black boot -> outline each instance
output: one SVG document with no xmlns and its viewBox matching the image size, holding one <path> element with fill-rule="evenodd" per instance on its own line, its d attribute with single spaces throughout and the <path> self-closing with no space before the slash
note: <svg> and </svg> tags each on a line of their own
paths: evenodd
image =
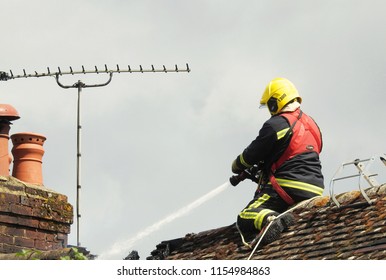
<svg viewBox="0 0 386 280">
<path fill-rule="evenodd" d="M 295 223 L 295 218 L 293 214 L 289 212 L 277 217 L 273 217 L 274 219 L 273 221 L 269 223 L 266 227 L 262 229 L 260 236 L 261 237 L 262 235 L 262 238 L 260 244 L 265 245 L 273 242 L 277 240 L 280 236 L 282 232 Z"/>
</svg>

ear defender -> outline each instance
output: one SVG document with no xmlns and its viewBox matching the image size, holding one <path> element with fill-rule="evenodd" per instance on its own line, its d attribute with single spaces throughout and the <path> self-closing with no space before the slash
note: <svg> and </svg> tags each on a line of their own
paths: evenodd
<svg viewBox="0 0 386 280">
<path fill-rule="evenodd" d="M 268 108 L 271 113 L 271 114 L 275 114 L 278 110 L 278 103 L 276 98 L 272 97 L 268 100 L 267 104 Z"/>
</svg>

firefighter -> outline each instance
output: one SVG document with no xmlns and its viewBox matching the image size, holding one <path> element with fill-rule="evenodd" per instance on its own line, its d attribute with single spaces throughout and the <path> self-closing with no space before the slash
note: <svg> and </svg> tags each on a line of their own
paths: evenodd
<svg viewBox="0 0 386 280">
<path fill-rule="evenodd" d="M 232 172 L 238 174 L 254 166 L 259 165 L 261 170 L 261 181 L 253 198 L 237 217 L 237 226 L 244 240 L 256 240 L 270 221 L 273 221 L 263 238 L 262 243 L 267 244 L 277 239 L 283 230 L 295 222 L 293 215 L 289 212 L 279 218 L 274 218 L 288 209 L 293 205 L 299 202 L 313 197 L 322 195 L 324 188 L 324 180 L 319 155 L 322 149 L 322 136 L 319 128 L 312 118 L 303 112 L 299 106 L 303 101 L 293 83 L 284 78 L 274 78 L 267 86 L 260 100 L 260 107 L 267 107 L 272 117 L 264 123 L 257 136 L 232 163 Z"/>
</svg>

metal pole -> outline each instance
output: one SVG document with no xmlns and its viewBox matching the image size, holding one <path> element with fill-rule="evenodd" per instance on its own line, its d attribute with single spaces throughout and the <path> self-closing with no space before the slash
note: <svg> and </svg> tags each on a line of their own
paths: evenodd
<svg viewBox="0 0 386 280">
<path fill-rule="evenodd" d="M 80 200 L 81 178 L 81 128 L 82 130 L 81 122 L 81 98 L 82 88 L 95 87 L 102 87 L 107 85 L 111 82 L 113 74 L 114 73 L 110 72 L 108 80 L 104 83 L 87 85 L 80 80 L 76 83 L 72 85 L 63 85 L 59 80 L 60 74 L 55 75 L 57 84 L 61 87 L 66 89 L 71 88 L 78 88 L 77 105 L 77 145 L 76 176 L 76 205 L 76 209 L 77 231 L 77 246 L 80 247 L 80 220 L 81 216 L 80 211 Z"/>
<path fill-rule="evenodd" d="M 78 89 L 77 106 L 77 180 L 76 204 L 77 226 L 77 244 L 78 248 L 80 245 L 80 216 L 81 218 L 80 211 L 80 200 L 81 178 L 81 131 L 82 127 L 81 126 L 81 111 L 80 113 L 81 105 L 81 97 L 82 87 L 85 85 L 79 80 L 77 84 L 76 84 Z"/>
</svg>

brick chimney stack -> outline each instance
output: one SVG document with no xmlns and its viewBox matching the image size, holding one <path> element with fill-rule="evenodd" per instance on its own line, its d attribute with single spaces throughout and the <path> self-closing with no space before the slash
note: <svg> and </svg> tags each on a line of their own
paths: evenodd
<svg viewBox="0 0 386 280">
<path fill-rule="evenodd" d="M 35 249 L 43 251 L 48 251 L 66 248 L 68 236 L 73 219 L 73 208 L 65 195 L 58 193 L 43 186 L 42 165 L 42 158 L 44 153 L 43 144 L 46 139 L 43 135 L 32 133 L 17 133 L 9 137 L 11 121 L 21 118 L 15 109 L 9 104 L 0 104 L 0 253 L 10 253 L 19 252 L 24 249 Z M 10 137 L 13 143 L 12 153 L 14 158 L 12 177 L 10 175 L 10 169 L 11 157 L 8 147 Z"/>
</svg>

